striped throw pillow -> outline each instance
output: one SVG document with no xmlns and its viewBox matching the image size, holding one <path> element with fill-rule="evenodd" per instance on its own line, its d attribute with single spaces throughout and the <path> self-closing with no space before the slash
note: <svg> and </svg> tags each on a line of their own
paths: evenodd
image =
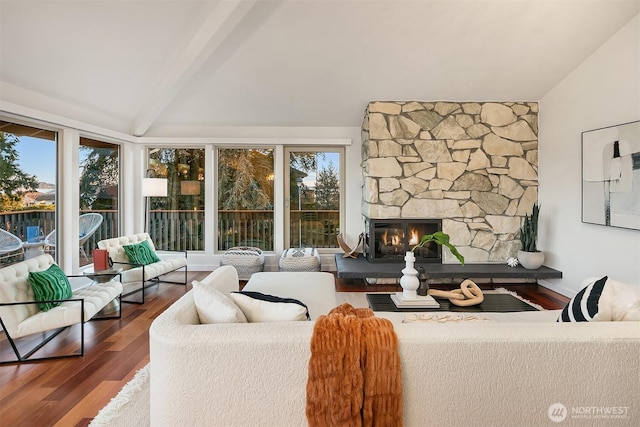
<svg viewBox="0 0 640 427">
<path fill-rule="evenodd" d="M 599 303 L 608 277 L 606 276 L 598 280 L 592 282 L 575 295 L 563 309 L 557 321 L 560 322 L 588 322 L 593 321 L 599 311 Z"/>
<path fill-rule="evenodd" d="M 145 240 L 139 243 L 128 245 L 124 245 L 123 249 L 127 255 L 130 261 L 135 264 L 146 265 L 156 262 L 160 261 L 160 259 L 151 247 L 148 241 Z"/>
<path fill-rule="evenodd" d="M 54 264 L 45 271 L 39 272 L 29 272 L 28 280 L 33 290 L 35 299 L 39 303 L 38 305 L 42 311 L 47 311 L 55 307 L 59 306 L 62 302 L 46 302 L 53 300 L 62 300 L 71 298 L 72 292 L 70 284 L 68 279 L 62 270 L 58 266 Z"/>
<path fill-rule="evenodd" d="M 247 319 L 249 323 L 288 321 L 295 321 L 310 320 L 310 316 L 306 305 L 300 301 L 292 298 L 284 298 L 280 297 L 253 291 L 234 291 L 229 294 L 231 298 L 242 311 Z"/>
</svg>

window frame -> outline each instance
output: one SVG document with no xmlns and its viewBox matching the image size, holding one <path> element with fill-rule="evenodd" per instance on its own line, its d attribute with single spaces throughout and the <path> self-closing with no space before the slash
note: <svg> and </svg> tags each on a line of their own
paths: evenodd
<svg viewBox="0 0 640 427">
<path fill-rule="evenodd" d="M 339 204 L 339 224 L 337 230 L 338 233 L 344 226 L 346 218 L 345 174 L 346 170 L 345 163 L 345 159 L 346 151 L 344 146 L 338 145 L 284 145 L 282 178 L 284 193 L 284 200 L 282 205 L 283 215 L 284 239 L 283 237 L 284 248 L 289 247 L 290 238 L 291 240 L 290 217 L 290 186 L 286 184 L 290 182 L 290 154 L 293 152 L 334 152 L 339 153 L 339 164 L 337 168 L 339 172 L 339 187 L 340 191 Z M 319 253 L 337 253 L 341 251 L 336 240 L 334 247 L 328 248 L 317 248 Z"/>
</svg>

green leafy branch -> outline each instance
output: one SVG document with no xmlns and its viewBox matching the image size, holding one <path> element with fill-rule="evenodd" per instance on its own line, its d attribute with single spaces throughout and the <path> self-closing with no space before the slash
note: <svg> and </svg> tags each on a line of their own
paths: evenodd
<svg viewBox="0 0 640 427">
<path fill-rule="evenodd" d="M 458 252 L 457 248 L 452 244 L 450 243 L 450 239 L 449 235 L 441 231 L 437 231 L 437 232 L 430 234 L 423 235 L 420 242 L 412 248 L 412 252 L 413 251 L 418 248 L 424 247 L 427 243 L 431 242 L 448 247 L 451 252 L 458 260 L 464 266 L 464 256 Z"/>
</svg>

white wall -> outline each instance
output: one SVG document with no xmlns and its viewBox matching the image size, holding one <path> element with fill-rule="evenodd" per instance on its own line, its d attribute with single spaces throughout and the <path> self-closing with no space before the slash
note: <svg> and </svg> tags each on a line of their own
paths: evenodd
<svg viewBox="0 0 640 427">
<path fill-rule="evenodd" d="M 581 223 L 581 132 L 594 129 L 640 120 L 640 15 L 637 15 L 540 100 L 539 125 L 539 201 L 541 205 L 541 219 L 539 245 L 546 253 L 546 264 L 563 272 L 563 279 L 548 281 L 544 285 L 571 297 L 581 289 L 581 281 L 588 276 L 608 276 L 631 283 L 640 284 L 640 231 Z"/>
</svg>

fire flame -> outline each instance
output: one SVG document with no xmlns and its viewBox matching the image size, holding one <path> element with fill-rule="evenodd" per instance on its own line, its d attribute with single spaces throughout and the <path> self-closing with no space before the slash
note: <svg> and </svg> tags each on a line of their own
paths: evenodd
<svg viewBox="0 0 640 427">
<path fill-rule="evenodd" d="M 413 229 L 410 232 L 409 245 L 414 246 L 412 245 L 417 245 L 420 241 L 419 235 L 417 230 Z"/>
<path fill-rule="evenodd" d="M 402 241 L 401 242 L 401 238 L 402 237 L 397 234 L 393 234 L 389 237 L 388 233 L 386 230 L 381 236 L 383 245 L 387 245 L 396 246 L 401 245 Z"/>
<path fill-rule="evenodd" d="M 403 237 L 401 234 L 395 233 L 389 233 L 388 231 L 384 231 L 384 232 L 381 236 L 381 243 L 385 245 L 395 246 L 402 245 Z M 411 229 L 409 233 L 409 239 L 408 244 L 412 246 L 417 245 L 420 241 L 420 237 L 417 229 Z"/>
</svg>

